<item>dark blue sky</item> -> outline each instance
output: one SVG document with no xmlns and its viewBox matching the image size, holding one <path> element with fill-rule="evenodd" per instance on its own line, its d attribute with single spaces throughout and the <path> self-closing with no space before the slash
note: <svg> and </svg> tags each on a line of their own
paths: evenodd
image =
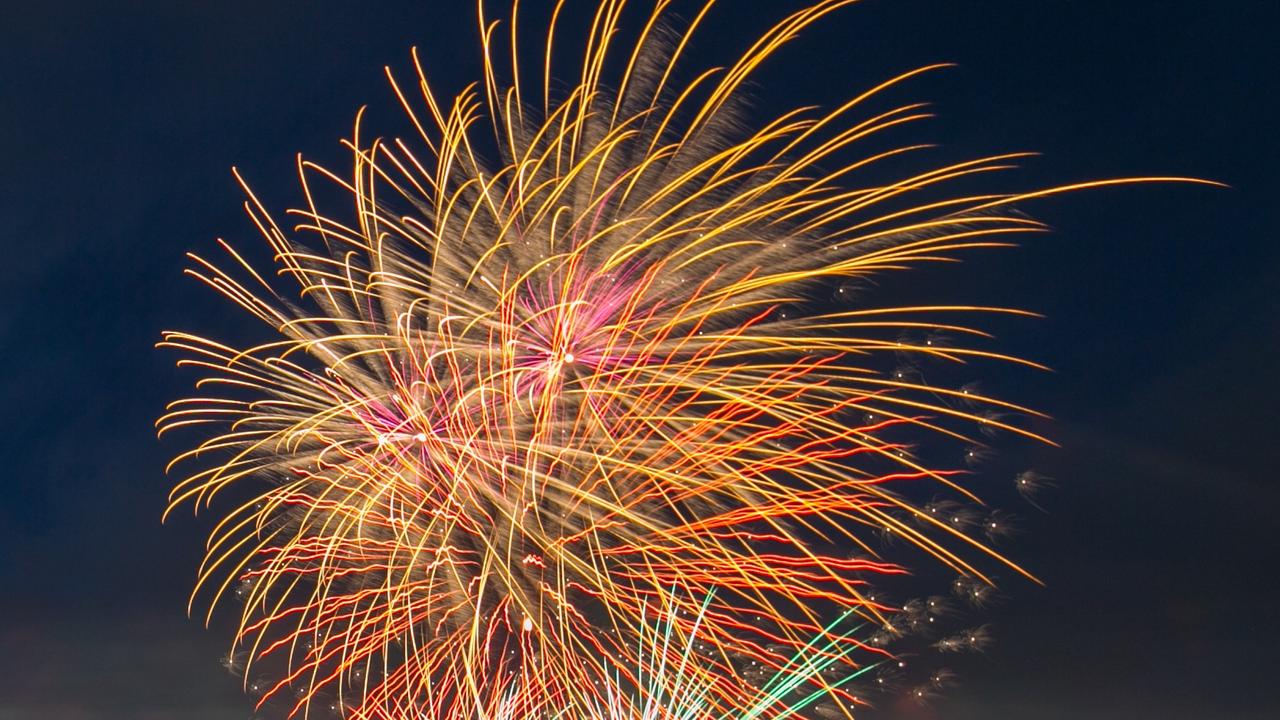
<svg viewBox="0 0 1280 720">
<path fill-rule="evenodd" d="M 1042 150 L 1023 175 L 1025 186 L 1141 174 L 1188 174 L 1225 181 L 1231 190 L 1148 185 L 1069 196 L 1028 208 L 1058 231 L 1019 250 L 975 258 L 944 273 L 896 277 L 883 291 L 893 298 L 944 298 L 1018 306 L 1046 313 L 1047 320 L 1000 325 L 1002 347 L 1052 365 L 1054 374 L 996 374 L 985 387 L 1052 412 L 1060 450 L 1012 445 L 983 473 L 994 487 L 1027 465 L 1059 479 L 1045 515 L 1029 512 L 1013 553 L 1040 573 L 1046 588 L 1012 582 L 994 618 L 999 642 L 987 657 L 963 667 L 963 685 L 933 708 L 939 718 L 1049 720 L 1269 718 L 1280 712 L 1276 667 L 1280 441 L 1276 435 L 1280 358 L 1280 184 L 1276 180 L 1280 4 L 1269 1 L 981 1 L 871 0 L 835 16 L 780 55 L 760 76 L 759 104 L 832 103 L 904 69 L 940 60 L 960 65 L 911 85 L 896 97 L 934 101 L 942 119 L 916 129 L 948 159 L 1004 150 Z M 398 122 L 381 66 L 408 68 L 408 47 L 421 45 L 433 78 L 453 89 L 478 73 L 471 3 L 377 2 L 53 3 L 6 10 L 0 37 L 0 235 L 7 260 L 0 289 L 0 383 L 7 461 L 0 484 L 0 719 L 242 718 L 250 706 L 217 663 L 221 638 L 184 619 L 185 598 L 201 546 L 204 521 L 158 522 L 168 483 L 161 470 L 173 447 L 155 443 L 151 421 L 187 384 L 153 345 L 163 328 L 195 329 L 217 337 L 237 337 L 240 317 L 180 274 L 187 250 L 207 250 L 218 235 L 253 243 L 228 168 L 237 164 L 278 207 L 294 201 L 293 153 L 337 160 L 356 107 L 370 103 L 374 121 Z M 717 29 L 695 53 L 713 58 L 796 3 L 726 3 Z"/>
</svg>

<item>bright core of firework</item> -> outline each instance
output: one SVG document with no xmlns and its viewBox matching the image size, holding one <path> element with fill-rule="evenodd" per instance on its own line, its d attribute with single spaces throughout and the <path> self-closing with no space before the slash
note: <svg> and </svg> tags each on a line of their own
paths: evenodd
<svg viewBox="0 0 1280 720">
<path fill-rule="evenodd" d="M 299 161 L 305 201 L 286 230 L 245 185 L 247 210 L 293 291 L 230 247 L 218 264 L 195 256 L 191 272 L 278 334 L 269 342 L 243 349 L 183 332 L 167 332 L 162 343 L 203 374 L 195 397 L 174 402 L 159 423 L 162 433 L 190 425 L 217 430 L 173 462 L 189 469 L 172 494 L 171 505 L 206 505 L 232 485 L 241 488 L 211 536 L 197 589 L 244 600 L 236 641 L 263 699 L 297 716 L 327 703 L 349 718 L 476 718 L 500 702 L 510 717 L 586 717 L 603 706 L 647 707 L 636 657 L 649 617 L 696 638 L 695 651 L 667 658 L 703 692 L 707 716 L 721 716 L 758 696 L 747 668 L 781 668 L 839 613 L 852 612 L 879 627 L 893 610 L 866 593 L 868 579 L 905 570 L 877 556 L 869 538 L 887 532 L 968 577 L 983 579 L 978 559 L 1006 562 L 964 527 L 903 500 L 894 488 L 917 481 L 972 501 L 960 471 L 929 467 L 911 445 L 928 436 L 974 445 L 967 423 L 1035 437 L 992 413 L 1032 414 L 1009 403 L 884 370 L 904 354 L 957 363 L 981 359 L 1023 362 L 982 349 L 906 338 L 933 332 L 980 340 L 984 334 L 948 317 L 998 309 L 952 306 L 801 308 L 818 293 L 846 297 L 849 281 L 1007 243 L 1042 226 L 1005 208 L 1020 196 L 950 192 L 955 183 L 1008 168 L 1018 155 L 987 157 L 896 177 L 874 177 L 883 162 L 922 149 L 914 144 L 860 156 L 855 149 L 927 114 L 919 103 L 863 113 L 866 102 L 927 67 L 891 79 L 831 111 L 794 109 L 748 132 L 738 123 L 741 91 L 757 66 L 802 30 L 848 1 L 826 0 L 786 17 L 728 66 L 684 79 L 680 58 L 712 9 L 709 1 L 680 32 L 663 33 L 665 1 L 623 33 L 624 0 L 604 0 L 593 18 L 575 83 L 553 94 L 557 9 L 548 33 L 539 86 L 520 84 L 522 66 L 481 12 L 484 82 L 444 104 L 417 61 L 412 84 L 391 83 L 419 138 L 367 141 L 357 120 L 347 176 Z M 821 672 L 803 677 L 845 716 L 856 702 L 827 666 L 853 675 L 881 656 L 852 636 L 839 636 Z M 347 213 L 320 209 L 333 187 L 351 198 Z M 517 47 L 518 5 L 512 7 L 509 47 Z"/>
</svg>

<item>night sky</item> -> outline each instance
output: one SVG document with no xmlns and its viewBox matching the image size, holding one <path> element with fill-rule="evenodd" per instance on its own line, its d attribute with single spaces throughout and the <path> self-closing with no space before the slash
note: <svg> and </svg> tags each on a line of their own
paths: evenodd
<svg viewBox="0 0 1280 720">
<path fill-rule="evenodd" d="M 1005 577 L 1003 603 L 990 614 L 998 642 L 986 656 L 963 663 L 960 686 L 935 704 L 932 716 L 954 719 L 1094 720 L 1279 717 L 1280 497 L 1276 400 L 1280 397 L 1280 154 L 1277 139 L 1280 2 L 1119 0 L 1111 2 L 870 0 L 838 14 L 774 58 L 752 91 L 761 110 L 842 100 L 902 70 L 942 60 L 959 66 L 913 82 L 894 98 L 933 101 L 941 118 L 914 128 L 915 138 L 942 144 L 938 160 L 1009 150 L 1040 150 L 1019 178 L 1022 187 L 1143 174 L 1190 174 L 1226 182 L 1231 189 L 1148 185 L 1076 194 L 1027 207 L 1056 230 L 1015 250 L 970 256 L 962 266 L 886 279 L 883 298 L 1016 305 L 1048 317 L 999 325 L 1000 348 L 1047 363 L 1054 373 L 984 370 L 984 390 L 1047 410 L 1056 420 L 1040 427 L 1063 445 L 1060 449 L 1007 442 L 975 482 L 999 491 L 1030 466 L 1058 482 L 1038 510 L 1020 507 L 1026 532 L 1009 551 L 1043 578 L 1045 587 Z M 398 128 L 398 108 L 381 72 L 385 64 L 410 72 L 408 48 L 419 45 L 434 82 L 453 91 L 479 75 L 472 2 L 187 2 L 73 3 L 54 0 L 5 9 L 0 26 L 0 229 L 6 259 L 0 291 L 0 371 L 5 465 L 0 510 L 0 720 L 247 718 L 251 705 L 218 662 L 225 634 L 206 631 L 184 611 L 209 519 L 159 521 L 169 485 L 162 468 L 181 443 L 156 443 L 152 423 L 166 403 L 187 393 L 190 380 L 153 346 L 162 329 L 186 329 L 228 340 L 252 338 L 245 319 L 182 272 L 185 252 L 211 250 L 215 236 L 257 245 L 228 168 L 238 166 L 274 208 L 296 203 L 295 152 L 343 167 L 339 144 L 360 104 L 370 104 L 370 121 Z M 694 50 L 694 65 L 722 58 L 797 2 L 726 2 L 715 30 Z"/>
</svg>

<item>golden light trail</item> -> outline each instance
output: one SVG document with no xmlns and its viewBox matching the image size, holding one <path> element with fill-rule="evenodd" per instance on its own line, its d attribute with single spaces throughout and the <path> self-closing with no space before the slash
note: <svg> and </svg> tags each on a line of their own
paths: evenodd
<svg viewBox="0 0 1280 720">
<path fill-rule="evenodd" d="M 168 332 L 161 343 L 201 373 L 197 396 L 173 402 L 158 429 L 209 428 L 214 432 L 173 461 L 185 470 L 168 507 L 207 506 L 234 485 L 240 489 L 209 540 L 196 591 L 212 608 L 231 592 L 244 600 L 236 641 L 256 670 L 273 674 L 262 698 L 302 717 L 328 704 L 357 719 L 595 717 L 603 707 L 645 718 L 653 704 L 633 670 L 663 651 L 704 691 L 702 717 L 722 717 L 758 697 L 746 667 L 782 668 L 843 612 L 879 628 L 894 612 L 866 591 L 876 577 L 906 572 L 905 566 L 878 557 L 871 538 L 886 530 L 964 576 L 985 581 L 993 567 L 1027 573 L 990 547 L 980 528 L 949 522 L 901 495 L 902 487 L 929 483 L 950 496 L 978 500 L 959 469 L 932 467 L 911 449 L 928 438 L 979 447 L 982 425 L 1041 440 L 1033 431 L 984 411 L 1035 415 L 1020 405 L 886 372 L 904 354 L 947 363 L 1027 362 L 984 348 L 905 341 L 903 333 L 939 332 L 980 343 L 987 335 L 960 318 L 1022 311 L 961 305 L 788 309 L 844 283 L 1009 243 L 1045 228 L 1009 205 L 1060 192 L 1151 178 L 1076 184 L 1043 191 L 972 194 L 950 190 L 1012 168 L 1024 154 L 998 155 L 885 178 L 883 161 L 927 149 L 916 143 L 860 157 L 858 148 L 929 116 L 920 103 L 855 117 L 869 102 L 929 67 L 901 74 L 828 113 L 807 107 L 782 113 L 755 132 L 741 129 L 737 104 L 752 73 L 795 36 L 851 0 L 822 0 L 781 20 L 735 61 L 682 82 L 678 63 L 713 8 L 709 1 L 666 43 L 668 2 L 655 2 L 629 37 L 627 0 L 602 0 L 592 19 L 576 84 L 558 91 L 552 49 L 564 2 L 555 5 L 541 63 L 516 63 L 517 30 L 504 42 L 480 9 L 484 80 L 446 103 L 433 92 L 416 52 L 412 82 L 391 81 L 418 138 L 368 141 L 357 116 L 348 178 L 298 159 L 305 202 L 286 231 L 245 184 L 246 211 L 275 254 L 278 275 L 258 271 L 227 243 L 222 263 L 195 257 L 191 273 L 268 326 L 276 340 L 240 349 L 188 333 Z M 883 651 L 846 634 L 831 641 L 830 663 L 850 676 L 883 658 Z M 844 718 L 861 702 L 824 667 L 803 677 Z M 700 650 L 638 643 L 656 620 Z M 353 201 L 345 215 L 320 209 L 335 187 Z M 525 94 L 516 76 L 531 66 L 544 74 Z M 782 717 L 781 705 L 757 716 Z"/>
</svg>

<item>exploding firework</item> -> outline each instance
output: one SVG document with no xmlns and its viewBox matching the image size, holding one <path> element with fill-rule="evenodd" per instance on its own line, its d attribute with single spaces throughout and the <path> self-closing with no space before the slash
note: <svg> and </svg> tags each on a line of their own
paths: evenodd
<svg viewBox="0 0 1280 720">
<path fill-rule="evenodd" d="M 823 713 L 831 710 L 822 703 L 830 696 L 830 686 L 813 689 L 816 679 L 836 666 L 852 646 L 841 641 L 863 629 L 861 624 L 844 627 L 851 613 L 846 611 L 777 668 L 753 668 L 750 673 L 758 682 L 757 691 L 729 713 L 716 712 L 709 698 L 712 688 L 708 681 L 696 679 L 688 670 L 697 665 L 699 656 L 697 630 L 712 599 L 709 595 L 699 609 L 689 633 L 682 633 L 678 625 L 669 621 L 641 631 L 632 680 L 624 681 L 620 672 L 602 688 L 603 701 L 582 715 L 575 715 L 569 709 L 550 710 L 542 716 L 549 720 L 708 720 L 713 717 L 746 720 L 762 717 L 788 717 L 807 710 Z M 481 711 L 477 716 L 494 720 L 524 720 L 530 716 L 518 703 L 519 688 L 491 698 L 494 706 Z M 878 663 L 871 663 L 852 673 L 844 673 L 832 686 L 844 686 L 877 669 Z"/>
<path fill-rule="evenodd" d="M 1019 194 L 953 191 L 968 181 L 1010 168 L 1020 154 L 985 157 L 889 178 L 875 176 L 885 163 L 924 148 L 913 144 L 859 155 L 856 149 L 928 114 L 919 103 L 866 112 L 870 101 L 928 67 L 894 77 L 828 112 L 793 109 L 747 132 L 740 124 L 742 87 L 765 58 L 848 0 L 827 0 L 785 17 L 727 67 L 687 77 L 680 59 L 713 7 L 708 1 L 680 31 L 667 29 L 667 2 L 655 2 L 624 35 L 625 0 L 604 0 L 594 15 L 574 83 L 556 92 L 557 4 L 538 64 L 517 59 L 518 2 L 511 10 L 509 44 L 480 12 L 485 80 L 445 104 L 431 87 L 415 52 L 413 83 L 390 82 L 419 137 L 366 141 L 357 119 L 347 176 L 299 161 L 305 202 L 287 231 L 245 185 L 248 212 L 295 291 L 287 293 L 227 244 L 221 263 L 194 257 L 193 273 L 278 334 L 272 341 L 242 349 L 183 332 L 166 332 L 162 343 L 203 373 L 197 397 L 176 401 L 159 422 L 161 433 L 194 425 L 217 429 L 173 462 L 190 469 L 173 491 L 170 508 L 237 497 L 211 536 L 197 586 L 212 607 L 231 594 L 244 603 L 234 648 L 261 699 L 295 716 L 327 706 L 350 718 L 592 717 L 606 707 L 616 716 L 653 717 L 654 687 L 635 669 L 668 662 L 697 693 L 698 716 L 720 717 L 753 705 L 761 691 L 751 668 L 783 673 L 798 652 L 822 666 L 800 680 L 845 718 L 860 701 L 841 684 L 885 656 L 876 644 L 836 633 L 816 652 L 810 641 L 846 612 L 880 628 L 897 611 L 868 593 L 873 579 L 907 571 L 877 554 L 884 534 L 983 586 L 993 564 L 1023 573 L 989 546 L 983 528 L 946 503 L 976 500 L 962 468 L 935 468 L 918 449 L 945 439 L 977 458 L 991 429 L 1036 438 L 1011 419 L 1034 411 L 900 370 L 901 360 L 1030 362 L 939 337 L 983 341 L 985 334 L 953 318 L 981 313 L 1027 314 L 999 308 L 815 303 L 822 294 L 845 297 L 867 277 L 1009 243 L 1043 225 L 1009 208 L 1014 202 L 1084 185 Z M 641 641 L 655 621 L 690 642 L 647 646 Z M 949 498 L 930 505 L 908 499 L 901 489 L 925 483 Z M 320 208 L 334 187 L 353 201 L 345 215 Z M 530 65 L 540 65 L 540 83 L 520 83 Z M 773 703 L 759 717 L 787 716 L 785 703 Z"/>
</svg>

